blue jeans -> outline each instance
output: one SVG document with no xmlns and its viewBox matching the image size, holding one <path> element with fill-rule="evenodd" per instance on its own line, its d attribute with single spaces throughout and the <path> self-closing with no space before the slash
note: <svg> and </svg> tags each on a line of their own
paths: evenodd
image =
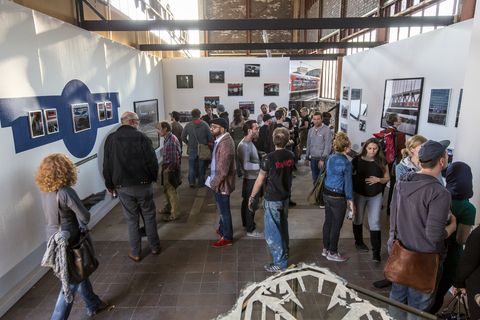
<svg viewBox="0 0 480 320">
<path fill-rule="evenodd" d="M 190 155 L 189 157 L 188 164 L 189 162 L 188 178 L 189 184 L 193 186 L 196 184 L 196 180 L 198 177 L 198 185 L 199 187 L 203 187 L 205 182 L 205 176 L 206 168 L 205 160 L 200 160 L 197 155 Z"/>
<path fill-rule="evenodd" d="M 433 303 L 434 293 L 429 294 L 421 292 L 416 290 L 396 283 L 392 283 L 390 294 L 390 298 L 401 303 L 406 304 L 417 309 L 424 311 L 428 311 L 429 307 Z M 390 307 L 389 311 L 391 316 L 395 319 L 407 319 L 407 316 L 405 312 L 399 309 L 394 307 Z M 408 319 L 421 319 L 423 318 L 408 314 Z"/>
<path fill-rule="evenodd" d="M 287 268 L 288 264 L 289 248 L 288 216 L 289 199 L 281 201 L 272 201 L 264 200 L 264 231 L 265 239 L 270 250 L 273 260 L 273 264 L 283 269 Z"/>
<path fill-rule="evenodd" d="M 225 240 L 233 241 L 233 230 L 231 214 L 230 207 L 230 195 L 226 195 L 218 193 L 215 193 L 215 200 L 220 214 L 219 227 L 220 234 L 224 237 Z"/>
<path fill-rule="evenodd" d="M 101 302 L 100 298 L 93 292 L 92 286 L 88 278 L 79 284 L 72 284 L 70 285 L 73 295 L 78 291 L 81 297 L 84 301 L 87 309 L 89 313 L 93 313 L 97 308 Z M 73 304 L 73 300 L 70 304 L 65 301 L 63 290 L 61 289 L 52 315 L 50 320 L 63 320 L 68 318 L 71 311 Z"/>
<path fill-rule="evenodd" d="M 124 216 L 125 216 L 128 228 L 129 242 L 131 253 L 135 256 L 140 256 L 141 250 L 141 236 L 139 232 L 139 222 L 140 214 L 143 214 L 145 225 L 145 230 L 150 247 L 155 250 L 159 249 L 160 245 L 156 221 L 156 208 L 153 199 L 153 188 L 151 184 L 146 185 L 141 185 L 118 188 L 118 193 L 119 199 L 122 205 Z"/>
<path fill-rule="evenodd" d="M 323 170 L 323 168 L 321 169 L 319 169 L 318 164 L 320 160 L 318 159 L 311 159 L 310 161 L 310 165 L 312 176 L 313 182 L 315 185 L 315 181 L 316 183 L 318 177 Z"/>
<path fill-rule="evenodd" d="M 382 193 L 369 197 L 354 193 L 354 201 L 356 208 L 356 214 L 352 222 L 356 225 L 362 225 L 364 220 L 365 213 L 366 209 L 368 213 L 368 219 L 369 227 L 370 231 L 381 231 L 380 221 L 381 205 L 382 205 L 383 195 Z"/>
<path fill-rule="evenodd" d="M 342 227 L 346 212 L 347 205 L 345 197 L 334 197 L 324 194 L 323 195 L 325 206 L 325 219 L 323 227 L 323 240 L 324 248 L 333 254 L 334 253 L 338 253 L 338 246 L 340 231 Z"/>
</svg>

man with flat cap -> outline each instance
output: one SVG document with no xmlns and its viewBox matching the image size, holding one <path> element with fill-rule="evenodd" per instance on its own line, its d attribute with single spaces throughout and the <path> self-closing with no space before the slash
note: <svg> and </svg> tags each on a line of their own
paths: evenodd
<svg viewBox="0 0 480 320">
<path fill-rule="evenodd" d="M 450 201 L 451 197 L 448 191 L 437 178 L 443 169 L 447 167 L 448 161 L 447 148 L 450 142 L 446 140 L 438 142 L 430 140 L 421 146 L 419 153 L 419 160 L 422 169 L 418 172 L 406 173 L 395 185 L 390 210 L 390 234 L 388 242 L 389 254 L 395 239 L 399 240 L 408 250 L 420 253 L 441 253 L 444 249 L 445 239 L 456 230 L 456 220 L 453 215 L 449 218 Z M 424 311 L 428 310 L 433 302 L 435 292 L 425 293 L 398 283 L 393 282 L 389 298 Z M 391 310 L 394 319 L 406 318 L 405 314 L 398 309 Z"/>
<path fill-rule="evenodd" d="M 236 172 L 235 161 L 235 147 L 233 139 L 226 130 L 228 123 L 222 118 L 217 118 L 212 120 L 211 125 L 211 132 L 215 139 L 212 155 L 211 168 L 211 172 L 205 183 L 205 185 L 212 189 L 215 193 L 215 199 L 220 217 L 217 232 L 221 239 L 212 244 L 213 247 L 218 248 L 232 245 L 233 239 L 233 230 L 230 206 L 230 194 L 235 190 L 235 176 Z"/>
</svg>

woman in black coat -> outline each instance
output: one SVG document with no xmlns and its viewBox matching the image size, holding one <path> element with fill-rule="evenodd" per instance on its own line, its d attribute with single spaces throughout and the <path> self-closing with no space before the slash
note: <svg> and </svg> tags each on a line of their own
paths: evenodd
<svg viewBox="0 0 480 320">
<path fill-rule="evenodd" d="M 466 242 L 465 249 L 458 265 L 456 278 L 454 284 L 455 289 L 454 293 L 460 291 L 464 294 L 467 293 L 468 304 L 471 315 L 471 319 L 480 319 L 480 275 L 480 227 L 477 227 L 469 236 Z"/>
</svg>

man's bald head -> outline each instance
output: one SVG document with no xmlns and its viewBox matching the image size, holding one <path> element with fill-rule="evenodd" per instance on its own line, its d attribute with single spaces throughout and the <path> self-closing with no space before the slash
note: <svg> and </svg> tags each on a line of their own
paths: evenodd
<svg viewBox="0 0 480 320">
<path fill-rule="evenodd" d="M 133 127 L 138 128 L 139 122 L 139 118 L 137 114 L 133 112 L 129 111 L 127 111 L 123 113 L 121 117 L 121 123 L 124 125 L 129 125 Z"/>
</svg>

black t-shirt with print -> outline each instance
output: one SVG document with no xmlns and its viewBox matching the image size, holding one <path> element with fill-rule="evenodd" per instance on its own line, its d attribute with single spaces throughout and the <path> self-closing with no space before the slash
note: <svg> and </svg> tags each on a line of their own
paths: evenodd
<svg viewBox="0 0 480 320">
<path fill-rule="evenodd" d="M 282 201 L 288 199 L 291 193 L 292 177 L 292 173 L 295 161 L 294 154 L 290 151 L 283 149 L 279 149 L 272 152 L 265 156 L 261 163 L 261 169 L 266 172 L 267 178 L 265 193 L 265 200 L 270 201 Z"/>
</svg>

